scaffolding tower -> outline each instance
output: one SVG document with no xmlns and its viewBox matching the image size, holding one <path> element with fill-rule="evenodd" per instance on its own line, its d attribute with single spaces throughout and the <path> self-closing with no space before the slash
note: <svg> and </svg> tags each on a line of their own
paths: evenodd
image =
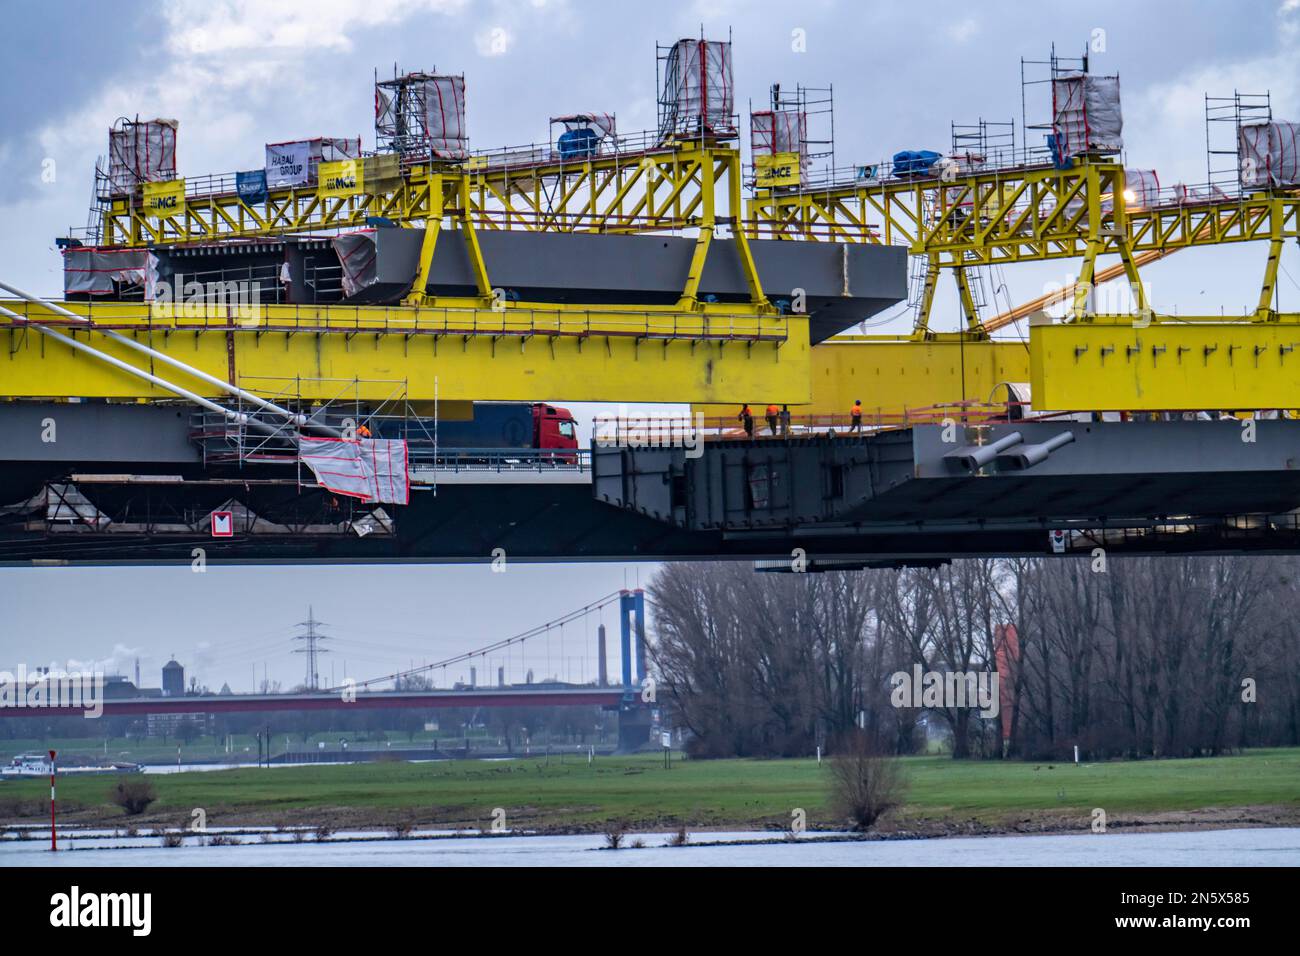
<svg viewBox="0 0 1300 956">
<path fill-rule="evenodd" d="M 1245 192 L 1240 155 L 1241 131 L 1242 126 L 1272 122 L 1271 95 L 1269 91 L 1260 94 L 1242 93 L 1235 90 L 1231 96 L 1205 96 L 1206 160 L 1207 182 L 1212 194 L 1216 188 L 1231 193 Z"/>
<path fill-rule="evenodd" d="M 1029 132 L 1034 131 L 1045 135 L 1053 133 L 1055 128 L 1054 119 L 1050 114 L 1047 122 L 1029 123 L 1028 103 L 1030 87 L 1045 85 L 1049 88 L 1049 102 L 1051 86 L 1058 79 L 1069 73 L 1089 73 L 1089 58 L 1086 46 L 1082 57 L 1061 57 L 1057 53 L 1053 42 L 1048 60 L 1034 60 L 1021 57 L 1021 90 L 1022 106 L 1021 137 L 1026 153 L 1026 162 L 1030 162 L 1029 156 L 1036 153 L 1049 154 L 1046 143 L 1030 146 Z"/>
<path fill-rule="evenodd" d="M 466 158 L 468 139 L 465 133 L 465 76 L 419 71 L 399 75 L 395 66 L 393 79 L 380 81 L 375 74 L 375 127 L 377 147 L 382 152 L 392 152 L 409 161 L 458 160 Z"/>
<path fill-rule="evenodd" d="M 701 31 L 699 38 L 682 38 L 670 44 L 656 43 L 657 136 L 662 144 L 671 140 L 722 141 L 734 139 L 738 136 L 732 65 L 732 36 L 729 28 L 726 41 L 707 40 Z"/>
<path fill-rule="evenodd" d="M 957 161 L 961 170 L 975 170 L 981 168 L 1000 168 L 1013 165 L 1018 162 L 1016 130 L 1014 120 L 1000 121 L 988 121 L 981 117 L 973 124 L 951 123 L 951 157 Z"/>
</svg>

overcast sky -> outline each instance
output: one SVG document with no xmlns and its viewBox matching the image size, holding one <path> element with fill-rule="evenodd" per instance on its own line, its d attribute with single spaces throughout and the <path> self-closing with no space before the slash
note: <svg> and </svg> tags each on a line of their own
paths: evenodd
<svg viewBox="0 0 1300 956">
<path fill-rule="evenodd" d="M 615 112 L 625 133 L 654 125 L 654 43 L 704 31 L 715 39 L 732 30 L 739 110 L 764 103 L 769 83 L 835 85 L 837 161 L 842 165 L 875 161 L 903 148 L 947 149 L 951 122 L 1021 119 L 1020 57 L 1044 59 L 1054 41 L 1062 55 L 1076 55 L 1094 39 L 1093 71 L 1121 75 L 1127 166 L 1156 169 L 1163 184 L 1205 181 L 1204 94 L 1272 91 L 1275 117 L 1300 120 L 1300 0 L 1237 0 L 1233 2 L 947 3 L 660 1 L 644 4 L 590 0 L 319 0 L 71 3 L 13 0 L 5 5 L 6 50 L 0 68 L 0 276 L 36 292 L 59 294 L 62 276 L 53 238 L 86 223 L 95 157 L 106 152 L 107 128 L 121 115 L 179 119 L 178 172 L 188 176 L 259 167 L 264 143 L 316 136 L 356 136 L 373 148 L 373 70 L 437 69 L 467 74 L 468 128 L 474 148 L 544 140 L 549 116 L 579 110 Z M 369 676 L 463 650 L 549 620 L 652 572 L 650 565 L 515 567 L 500 575 L 484 567 L 211 569 L 203 576 L 181 569 L 0 569 L 0 667 L 92 660 L 129 672 L 137 655 L 149 685 L 172 652 L 207 685 L 250 689 L 255 665 L 286 685 L 300 682 L 304 667 L 288 642 L 310 603 L 339 639 L 334 675 Z M 1162 312 L 1211 313 L 1254 307 L 1264 251 L 1253 245 L 1182 253 L 1144 269 L 1154 306 Z M 1046 282 L 1066 280 L 1067 263 L 1005 270 L 1006 296 L 1015 303 L 1040 295 Z M 1283 258 L 1282 307 L 1300 309 L 1300 262 L 1293 246 Z M 1028 104 L 1030 123 L 1048 119 L 1045 87 Z M 943 296 L 935 326 L 956 328 Z M 385 611 L 382 628 L 365 622 L 376 605 Z"/>
</svg>

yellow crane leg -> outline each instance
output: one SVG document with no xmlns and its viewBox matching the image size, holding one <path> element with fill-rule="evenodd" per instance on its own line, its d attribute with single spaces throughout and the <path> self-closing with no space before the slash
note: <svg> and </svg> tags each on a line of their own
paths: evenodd
<svg viewBox="0 0 1300 956">
<path fill-rule="evenodd" d="M 503 309 L 441 309 L 267 306 L 253 319 L 212 315 L 146 322 L 139 303 L 95 303 L 93 321 L 145 343 L 203 371 L 257 393 L 286 399 L 388 401 L 398 398 L 447 401 L 520 400 L 648 402 L 733 402 L 760 393 L 782 402 L 805 404 L 809 399 L 808 324 L 806 317 L 656 311 Z M 17 321 L 0 322 L 0 398 L 95 398 L 152 400 L 172 397 L 148 383 L 51 340 Z M 146 368 L 148 359 L 88 328 L 52 321 L 50 313 L 34 308 L 30 314 L 121 360 Z M 205 397 L 223 397 L 216 388 L 169 369 L 166 377 Z M 89 310 L 85 303 L 59 303 L 83 315 Z M 25 304 L 5 302 L 6 306 L 24 314 Z"/>
<path fill-rule="evenodd" d="M 1268 323 L 1218 317 L 1158 317 L 1150 326 L 1135 325 L 1133 316 L 1096 316 L 1084 323 L 1030 324 L 1031 378 L 1034 408 L 1042 410 L 1230 410 L 1287 409 L 1300 407 L 1300 314 L 1290 313 Z"/>
</svg>

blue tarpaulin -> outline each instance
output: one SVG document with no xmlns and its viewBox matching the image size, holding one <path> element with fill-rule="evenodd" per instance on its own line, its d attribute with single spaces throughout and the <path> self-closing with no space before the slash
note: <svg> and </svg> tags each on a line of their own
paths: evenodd
<svg viewBox="0 0 1300 956">
<path fill-rule="evenodd" d="M 940 154 L 930 150 L 904 150 L 894 154 L 892 161 L 893 174 L 897 176 L 918 175 L 926 175 L 930 174 L 935 163 L 942 159 Z"/>
<path fill-rule="evenodd" d="M 267 198 L 267 186 L 266 173 L 264 169 L 241 171 L 236 173 L 237 192 L 240 200 L 247 205 L 264 203 Z"/>
</svg>

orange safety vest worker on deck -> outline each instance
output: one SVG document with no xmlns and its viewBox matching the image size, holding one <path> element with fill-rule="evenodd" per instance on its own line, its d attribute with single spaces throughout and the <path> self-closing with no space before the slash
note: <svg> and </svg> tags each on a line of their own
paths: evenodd
<svg viewBox="0 0 1300 956">
<path fill-rule="evenodd" d="M 850 412 L 851 423 L 850 432 L 855 432 L 860 431 L 862 422 L 862 415 L 861 400 L 855 400 Z"/>
<path fill-rule="evenodd" d="M 754 437 L 754 421 L 751 409 L 746 402 L 743 406 L 738 416 L 738 420 L 740 420 L 747 436 L 751 439 Z"/>
<path fill-rule="evenodd" d="M 769 432 L 771 436 L 775 436 L 777 432 L 779 409 L 775 404 L 769 404 L 766 409 L 765 417 L 769 428 Z"/>
<path fill-rule="evenodd" d="M 357 437 L 362 438 L 371 438 L 371 432 L 365 424 L 362 424 L 357 427 L 356 432 Z"/>
</svg>

